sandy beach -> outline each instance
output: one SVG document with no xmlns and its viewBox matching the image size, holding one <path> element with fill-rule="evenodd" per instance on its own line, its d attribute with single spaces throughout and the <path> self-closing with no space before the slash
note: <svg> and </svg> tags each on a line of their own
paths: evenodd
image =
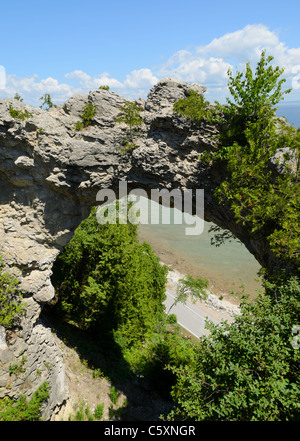
<svg viewBox="0 0 300 441">
<path fill-rule="evenodd" d="M 239 283 L 235 283 L 227 277 L 212 271 L 208 271 L 192 263 L 181 254 L 173 249 L 167 248 L 160 239 L 148 233 L 141 229 L 139 232 L 139 241 L 142 242 L 144 241 L 150 244 L 154 252 L 160 259 L 164 263 L 172 270 L 170 277 L 176 278 L 176 274 L 180 277 L 188 274 L 194 277 L 200 277 L 209 280 L 209 291 L 217 297 L 231 303 L 231 304 L 236 305 L 240 304 L 239 296 L 231 293 L 234 292 L 239 294 L 241 292 Z M 250 299 L 254 299 L 257 295 L 257 291 L 261 286 L 259 282 L 253 282 L 251 285 L 244 288 L 247 289 Z"/>
</svg>

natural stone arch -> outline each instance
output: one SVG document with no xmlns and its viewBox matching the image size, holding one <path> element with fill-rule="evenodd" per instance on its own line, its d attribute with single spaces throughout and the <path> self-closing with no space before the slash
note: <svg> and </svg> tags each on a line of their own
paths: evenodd
<svg viewBox="0 0 300 441">
<path fill-rule="evenodd" d="M 91 207 L 96 204 L 96 194 L 102 188 L 109 188 L 118 193 L 119 181 L 126 180 L 129 191 L 134 188 L 143 188 L 149 193 L 151 189 L 204 189 L 205 204 L 204 209 L 205 219 L 231 232 L 241 240 L 262 266 L 271 267 L 275 261 L 264 238 L 252 234 L 236 222 L 232 213 L 228 207 L 219 205 L 213 196 L 214 189 L 224 178 L 226 171 L 198 159 L 202 152 L 215 146 L 216 127 L 201 122 L 193 123 L 173 115 L 173 104 L 177 99 L 187 96 L 189 89 L 196 89 L 203 94 L 205 90 L 204 86 L 181 83 L 174 80 L 161 80 L 150 92 L 146 101 L 142 99 L 137 101 L 141 108 L 141 115 L 144 121 L 135 140 L 137 148 L 131 152 L 119 153 L 118 147 L 126 133 L 126 126 L 115 122 L 126 99 L 112 92 L 100 90 L 74 96 L 61 106 L 54 107 L 46 111 L 28 106 L 16 100 L 8 99 L 0 100 L 0 251 L 9 265 L 18 268 L 20 273 L 21 288 L 28 306 L 27 313 L 14 344 L 6 348 L 6 358 L 17 359 L 20 347 L 25 348 L 31 360 L 28 378 L 32 377 L 32 366 L 37 366 L 48 352 L 40 353 L 38 349 L 39 342 L 50 340 L 46 329 L 38 319 L 42 306 L 53 298 L 54 290 L 51 284 L 52 266 L 58 254 L 69 241 L 75 229 L 90 212 Z M 49 416 L 53 408 L 65 398 L 67 394 L 62 361 L 59 352 L 52 343 L 47 346 L 52 350 L 51 357 L 57 357 L 57 365 L 47 379 L 52 387 L 52 394 L 44 416 Z M 75 130 L 75 125 L 86 102 L 91 102 L 98 107 L 93 124 L 79 132 Z M 9 105 L 22 111 L 26 108 L 32 115 L 23 122 L 10 116 Z M 18 386 L 13 384 L 9 392 L 5 387 L 7 379 L 7 364 L 0 374 L 0 384 L 3 393 L 17 394 Z M 37 384 L 32 379 L 32 391 Z"/>
</svg>

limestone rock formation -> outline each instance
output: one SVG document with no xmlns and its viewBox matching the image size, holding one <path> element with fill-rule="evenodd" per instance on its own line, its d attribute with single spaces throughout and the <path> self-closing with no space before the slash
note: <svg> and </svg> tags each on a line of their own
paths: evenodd
<svg viewBox="0 0 300 441">
<path fill-rule="evenodd" d="M 54 291 L 51 281 L 51 269 L 56 257 L 70 239 L 76 227 L 89 213 L 92 206 L 96 204 L 96 194 L 100 189 L 110 188 L 118 192 L 119 181 L 126 180 L 129 190 L 136 187 L 145 189 L 148 193 L 151 189 L 205 189 L 205 219 L 229 230 L 242 241 L 261 264 L 269 266 L 272 258 L 266 242 L 250 234 L 235 222 L 233 215 L 227 207 L 218 205 L 212 196 L 213 190 L 224 177 L 225 170 L 214 168 L 198 159 L 203 150 L 215 148 L 214 135 L 218 134 L 216 127 L 200 122 L 193 124 L 173 114 L 173 104 L 177 99 L 187 96 L 189 89 L 195 89 L 204 94 L 205 87 L 166 79 L 159 82 L 150 92 L 147 100 L 138 100 L 143 121 L 134 142 L 139 147 L 129 152 L 122 153 L 118 150 L 127 131 L 126 124 L 115 122 L 121 114 L 120 107 L 128 100 L 112 92 L 105 90 L 92 91 L 87 95 L 75 95 L 62 105 L 45 110 L 34 108 L 14 99 L 0 99 L 0 252 L 9 266 L 18 269 L 21 289 L 27 304 L 27 314 L 20 327 L 12 337 L 1 332 L 0 359 L 0 395 L 17 396 L 23 383 L 23 392 L 32 393 L 42 381 L 48 381 L 51 388 L 51 396 L 43 417 L 49 418 L 54 408 L 67 398 L 67 391 L 62 358 L 59 350 L 54 344 L 48 329 L 41 321 L 40 314 L 43 305 L 53 299 Z M 87 103 L 91 103 L 98 108 L 92 125 L 80 131 L 75 131 L 75 123 L 80 120 L 80 114 Z M 26 358 L 22 378 L 9 375 L 9 363 L 21 361 L 21 352 Z M 23 120 L 11 116 L 10 107 L 24 112 L 26 108 L 30 115 Z M 43 366 L 50 360 L 52 366 L 45 370 Z M 40 370 L 44 371 L 41 379 L 35 374 Z"/>
</svg>

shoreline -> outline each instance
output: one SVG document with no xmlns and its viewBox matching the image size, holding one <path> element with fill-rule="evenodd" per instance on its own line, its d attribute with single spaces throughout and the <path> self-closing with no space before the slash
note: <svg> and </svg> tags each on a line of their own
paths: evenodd
<svg viewBox="0 0 300 441">
<path fill-rule="evenodd" d="M 209 281 L 209 286 L 208 291 L 220 301 L 223 301 L 237 307 L 240 303 L 239 295 L 241 283 L 237 284 L 234 282 L 223 276 L 201 268 L 196 265 L 194 265 L 177 252 L 166 248 L 159 240 L 142 231 L 139 231 L 138 238 L 140 243 L 145 242 L 149 243 L 161 262 L 170 268 L 168 279 L 168 284 L 171 279 L 177 280 L 188 274 L 195 278 L 200 277 Z M 257 296 L 257 292 L 261 287 L 258 281 L 257 285 L 254 290 L 254 285 L 250 288 L 245 286 L 245 292 L 249 295 L 249 299 L 252 300 Z M 233 290 L 236 294 L 232 294 Z"/>
<path fill-rule="evenodd" d="M 231 296 L 230 300 L 224 298 L 220 298 L 214 293 L 209 289 L 205 290 L 208 295 L 207 299 L 202 301 L 198 300 L 195 302 L 191 302 L 203 310 L 217 311 L 222 316 L 218 315 L 218 319 L 221 320 L 223 314 L 227 314 L 232 318 L 236 315 L 240 314 L 240 310 L 239 306 L 240 302 L 238 299 L 235 299 Z M 184 278 L 186 274 L 181 274 L 178 270 L 174 269 L 164 262 L 160 261 L 161 265 L 166 265 L 169 269 L 167 277 L 167 283 L 166 287 L 175 293 L 180 279 Z"/>
</svg>

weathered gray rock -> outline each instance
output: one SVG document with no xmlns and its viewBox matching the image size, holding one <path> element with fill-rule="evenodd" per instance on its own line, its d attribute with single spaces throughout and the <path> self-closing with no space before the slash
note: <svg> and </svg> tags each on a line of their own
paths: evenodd
<svg viewBox="0 0 300 441">
<path fill-rule="evenodd" d="M 292 151 L 289 147 L 285 147 L 277 150 L 274 156 L 269 159 L 269 166 L 271 171 L 276 175 L 282 174 L 287 172 L 296 174 L 297 170 L 297 155 L 295 150 Z"/>
<path fill-rule="evenodd" d="M 5 363 L 0 366 L 0 395 L 18 396 L 22 384 L 22 392 L 33 393 L 42 381 L 47 381 L 51 389 L 50 399 L 44 411 L 44 417 L 48 418 L 56 406 L 66 399 L 67 391 L 62 357 L 52 338 L 51 333 L 39 318 L 42 307 L 54 297 L 54 291 L 51 281 L 52 266 L 58 254 L 71 238 L 76 227 L 90 212 L 91 207 L 96 204 L 96 194 L 100 189 L 107 188 L 118 191 L 120 180 L 127 180 L 129 190 L 136 187 L 143 188 L 149 193 L 151 189 L 205 189 L 205 219 L 229 230 L 242 241 L 261 264 L 269 267 L 276 266 L 276 259 L 270 252 L 266 240 L 249 232 L 241 225 L 236 223 L 233 215 L 226 206 L 220 206 L 213 197 L 213 191 L 224 177 L 225 170 L 216 168 L 198 159 L 205 150 L 215 148 L 216 127 L 202 123 L 191 123 L 173 114 L 173 104 L 178 98 L 186 97 L 190 89 L 197 89 L 202 94 L 206 89 L 201 85 L 191 85 L 168 79 L 159 82 L 150 92 L 147 100 L 138 99 L 143 123 L 134 142 L 140 147 L 131 152 L 122 153 L 118 150 L 126 133 L 126 125 L 115 122 L 121 114 L 120 107 L 128 100 L 114 93 L 104 90 L 91 91 L 88 95 L 75 95 L 62 105 L 47 111 L 31 107 L 12 99 L 0 99 L 0 254 L 4 255 L 7 264 L 19 270 L 20 286 L 27 304 L 27 313 L 14 335 L 6 336 L 5 345 L 2 333 L 0 354 Z M 89 101 L 98 107 L 93 124 L 79 132 L 74 129 L 83 108 Z M 24 371 L 21 376 L 8 375 L 8 364 L 22 361 L 21 352 L 25 358 Z M 27 109 L 32 116 L 23 121 L 10 117 L 9 105 L 20 110 Z M 52 368 L 46 369 L 42 368 L 50 359 Z M 37 375 L 41 370 L 44 375 Z"/>
<path fill-rule="evenodd" d="M 0 326 L 0 351 L 2 351 L 6 349 L 7 349 L 6 336 L 5 328 L 2 326 Z"/>
</svg>

